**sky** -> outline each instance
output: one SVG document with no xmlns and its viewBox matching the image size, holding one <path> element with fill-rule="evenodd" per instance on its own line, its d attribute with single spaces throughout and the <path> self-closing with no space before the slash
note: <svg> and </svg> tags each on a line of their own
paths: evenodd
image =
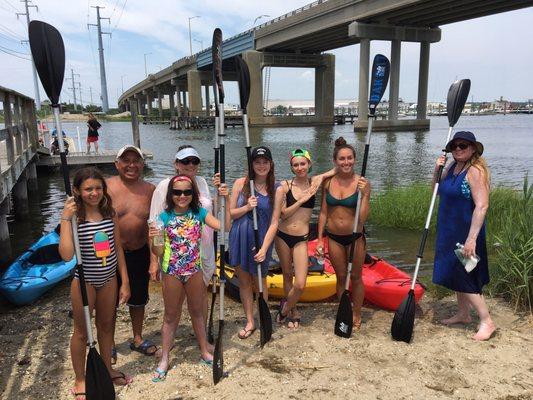
<svg viewBox="0 0 533 400">
<path fill-rule="evenodd" d="M 226 39 L 252 27 L 257 17 L 256 25 L 308 4 L 312 0 L 271 0 L 267 1 L 247 0 L 149 0 L 32 0 L 31 4 L 39 7 L 30 9 L 31 19 L 43 20 L 55 26 L 62 33 L 66 50 L 66 79 L 63 86 L 62 100 L 72 100 L 71 68 L 75 72 L 74 80 L 81 83 L 81 94 L 84 105 L 90 100 L 91 90 L 94 104 L 99 104 L 100 86 L 96 27 L 86 25 L 96 23 L 96 9 L 90 6 L 102 6 L 101 17 L 109 17 L 110 21 L 102 19 L 102 30 L 112 34 L 103 36 L 103 44 L 110 106 L 114 107 L 121 92 L 145 78 L 145 53 L 148 73 L 154 73 L 189 54 L 188 17 L 200 16 L 191 20 L 192 44 L 194 53 L 211 44 L 213 28 L 220 27 Z M 445 101 L 449 85 L 456 79 L 467 78 L 472 79 L 471 101 L 491 101 L 501 97 L 514 101 L 526 101 L 533 98 L 533 7 L 443 26 L 441 42 L 431 44 L 428 101 Z M 0 0 L 0 85 L 34 97 L 34 91 L 28 45 L 20 42 L 27 37 L 26 16 L 17 19 L 15 12 L 24 12 L 24 3 L 14 0 Z M 314 70 L 307 69 L 271 68 L 270 99 L 314 99 Z M 359 45 L 329 51 L 336 55 L 335 99 L 357 99 L 358 89 Z M 416 102 L 418 79 L 419 43 L 402 43 L 400 81 L 400 97 L 405 101 Z M 372 41 L 371 56 L 380 52 L 390 57 L 390 42 Z M 238 103 L 236 83 L 227 82 L 227 103 Z M 41 99 L 46 98 L 41 86 Z"/>
</svg>

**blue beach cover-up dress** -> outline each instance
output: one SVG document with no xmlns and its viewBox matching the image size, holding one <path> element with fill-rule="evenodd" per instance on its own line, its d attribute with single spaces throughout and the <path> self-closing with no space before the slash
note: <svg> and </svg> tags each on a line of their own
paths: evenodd
<svg viewBox="0 0 533 400">
<path fill-rule="evenodd" d="M 480 257 L 480 261 L 471 272 L 467 273 L 464 267 L 455 254 L 456 243 L 465 243 L 469 232 L 475 205 L 471 195 L 470 187 L 466 178 L 468 168 L 455 176 L 453 172 L 455 163 L 450 168 L 448 174 L 441 182 L 439 186 L 439 193 L 440 197 L 437 224 L 437 232 L 433 278 L 433 283 L 439 284 L 457 292 L 482 294 L 482 287 L 489 282 L 488 264 L 486 244 L 486 230 L 484 222 L 478 235 L 476 243 L 476 254 Z"/>
<path fill-rule="evenodd" d="M 254 249 L 255 245 L 253 226 L 252 212 L 250 212 L 233 221 L 229 236 L 229 261 L 231 266 L 239 266 L 245 271 L 253 275 L 257 275 L 257 267 L 253 257 L 255 253 Z M 256 207 L 258 226 L 259 240 L 259 246 L 261 246 L 265 237 L 271 221 L 273 208 L 268 196 L 257 192 L 257 207 Z M 261 266 L 262 277 L 266 276 L 272 256 L 273 243 L 271 244 L 267 252 L 266 257 Z M 242 207 L 247 203 L 241 190 L 237 202 L 237 207 Z"/>
</svg>

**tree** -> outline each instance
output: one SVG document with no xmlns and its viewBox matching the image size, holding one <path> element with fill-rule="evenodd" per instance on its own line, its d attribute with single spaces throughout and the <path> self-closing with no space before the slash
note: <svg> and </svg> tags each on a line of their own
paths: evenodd
<svg viewBox="0 0 533 400">
<path fill-rule="evenodd" d="M 287 107 L 286 107 L 282 105 L 277 105 L 279 106 L 275 107 L 275 114 L 280 115 L 285 115 L 287 111 Z"/>
</svg>

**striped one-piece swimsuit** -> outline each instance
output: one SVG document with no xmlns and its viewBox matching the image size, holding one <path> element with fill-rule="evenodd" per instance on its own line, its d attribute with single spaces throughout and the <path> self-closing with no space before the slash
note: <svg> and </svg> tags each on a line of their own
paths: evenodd
<svg viewBox="0 0 533 400">
<path fill-rule="evenodd" d="M 85 281 L 96 288 L 102 287 L 111 279 L 116 275 L 117 263 L 117 257 L 115 249 L 114 232 L 114 223 L 112 219 L 105 219 L 98 222 L 83 222 L 78 225 L 78 233 Z M 107 234 L 109 241 L 110 254 L 105 259 L 105 264 L 102 257 L 97 257 L 94 244 L 94 235 L 98 232 L 104 232 Z M 76 269 L 75 278 L 78 278 L 78 272 Z"/>
</svg>

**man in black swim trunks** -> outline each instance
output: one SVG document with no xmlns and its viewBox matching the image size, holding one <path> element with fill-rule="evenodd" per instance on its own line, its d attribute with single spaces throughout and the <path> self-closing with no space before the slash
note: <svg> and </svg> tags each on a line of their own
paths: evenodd
<svg viewBox="0 0 533 400">
<path fill-rule="evenodd" d="M 125 255 L 131 290 L 131 296 L 128 302 L 129 310 L 132 323 L 133 340 L 130 344 L 130 349 L 146 355 L 153 355 L 158 350 L 154 343 L 142 337 L 142 330 L 146 306 L 148 299 L 150 252 L 148 241 L 148 221 L 151 199 L 155 186 L 143 180 L 141 176 L 144 165 L 143 155 L 140 149 L 129 144 L 120 149 L 117 154 L 115 165 L 119 175 L 107 179 L 108 191 L 112 199 L 113 205 L 118 217 L 121 240 Z M 116 350 L 113 354 L 116 361 Z"/>
</svg>

